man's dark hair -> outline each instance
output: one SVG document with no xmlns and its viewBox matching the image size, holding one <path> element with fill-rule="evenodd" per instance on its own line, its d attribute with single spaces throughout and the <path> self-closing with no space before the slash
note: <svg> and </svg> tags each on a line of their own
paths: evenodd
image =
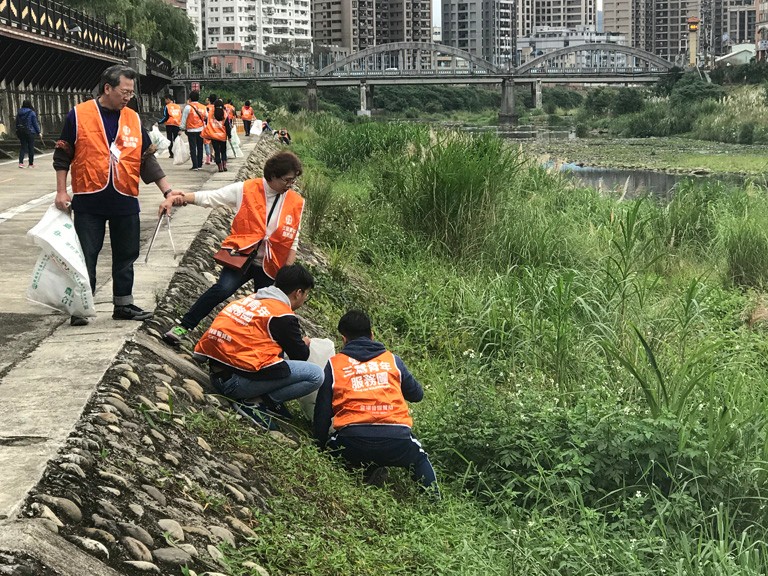
<svg viewBox="0 0 768 576">
<path fill-rule="evenodd" d="M 30 100 L 24 100 L 21 105 L 22 108 L 25 108 L 32 109 L 32 105 Z"/>
<path fill-rule="evenodd" d="M 174 99 L 172 94 L 168 93 L 167 92 L 164 96 L 164 99 L 173 101 Z"/>
<path fill-rule="evenodd" d="M 337 328 L 340 333 L 348 340 L 352 340 L 363 337 L 370 338 L 372 335 L 372 330 L 370 317 L 366 313 L 361 310 L 353 309 L 344 314 L 339 321 Z"/>
<path fill-rule="evenodd" d="M 228 104 L 232 104 L 232 100 L 231 98 L 227 98 L 226 103 Z"/>
<path fill-rule="evenodd" d="M 124 77 L 128 79 L 135 80 L 136 76 L 136 71 L 125 65 L 118 64 L 110 67 L 103 71 L 99 84 L 99 95 L 104 94 L 105 92 L 105 85 L 108 84 L 113 87 L 119 86 L 121 77 Z"/>
<path fill-rule="evenodd" d="M 218 98 L 216 94 L 215 93 L 211 93 L 208 98 L 211 105 L 215 104 L 215 103 Z"/>
<path fill-rule="evenodd" d="M 282 291 L 287 295 L 299 289 L 306 290 L 311 289 L 315 287 L 314 279 L 310 272 L 300 264 L 294 264 L 281 267 L 275 277 L 274 286 Z"/>
<path fill-rule="evenodd" d="M 293 172 L 297 178 L 302 174 L 302 165 L 300 160 L 293 152 L 287 151 L 282 151 L 273 155 L 265 162 L 263 171 L 264 177 L 267 181 L 277 178 L 280 178 Z"/>
<path fill-rule="evenodd" d="M 250 100 L 246 100 L 244 104 L 246 106 L 250 106 L 251 104 Z"/>
<path fill-rule="evenodd" d="M 189 100 L 193 102 L 198 102 L 199 100 L 199 95 L 200 97 L 199 91 L 195 90 L 194 90 L 190 92 L 189 96 Z"/>
</svg>

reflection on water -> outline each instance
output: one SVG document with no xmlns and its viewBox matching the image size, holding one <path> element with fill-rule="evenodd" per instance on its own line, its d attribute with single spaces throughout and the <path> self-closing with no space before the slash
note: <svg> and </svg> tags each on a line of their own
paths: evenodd
<svg viewBox="0 0 768 576">
<path fill-rule="evenodd" d="M 609 168 L 583 167 L 575 164 L 564 164 L 560 166 L 560 171 L 565 173 L 573 179 L 578 181 L 584 185 L 602 191 L 616 191 L 627 197 L 634 197 L 646 193 L 664 198 L 669 196 L 675 185 L 681 180 L 691 176 L 646 170 L 613 169 Z"/>
<path fill-rule="evenodd" d="M 586 186 L 592 187 L 602 191 L 615 191 L 629 198 L 648 193 L 660 198 L 670 198 L 675 185 L 679 182 L 686 179 L 694 179 L 704 182 L 723 182 L 729 184 L 739 184 L 743 182 L 743 178 L 731 175 L 717 175 L 695 176 L 683 174 L 676 174 L 647 170 L 618 169 L 580 166 L 576 164 L 562 164 L 559 169 L 570 177 Z"/>
<path fill-rule="evenodd" d="M 475 133 L 488 132 L 495 134 L 502 138 L 518 140 L 527 139 L 531 139 L 547 141 L 551 140 L 555 141 L 570 140 L 576 139 L 575 130 L 569 126 L 559 126 L 545 127 L 533 125 L 500 125 L 498 126 L 473 126 L 464 128 L 466 131 Z"/>
</svg>

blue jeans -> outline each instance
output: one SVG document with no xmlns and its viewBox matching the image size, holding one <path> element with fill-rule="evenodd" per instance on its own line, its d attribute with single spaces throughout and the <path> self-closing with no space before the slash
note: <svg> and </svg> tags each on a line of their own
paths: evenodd
<svg viewBox="0 0 768 576">
<path fill-rule="evenodd" d="M 19 137 L 20 143 L 19 164 L 23 164 L 25 155 L 25 153 L 28 154 L 30 167 L 34 164 L 34 145 L 36 134 L 32 133 L 28 133 L 24 134 L 20 134 Z"/>
<path fill-rule="evenodd" d="M 261 288 L 272 285 L 274 280 L 267 275 L 260 266 L 252 265 L 247 273 L 243 274 L 230 268 L 223 267 L 218 281 L 203 294 L 198 299 L 184 316 L 181 321 L 181 325 L 188 330 L 195 328 L 217 305 L 225 301 L 251 279 L 254 284 L 254 292 Z"/>
<path fill-rule="evenodd" d="M 139 214 L 112 216 L 76 212 L 74 218 L 74 227 L 81 245 L 89 277 L 92 293 L 96 288 L 96 269 L 99 254 L 103 246 L 107 222 L 109 224 L 110 240 L 112 256 L 113 302 L 117 307 L 133 303 L 132 291 L 134 280 L 133 264 L 139 256 L 140 248 L 140 225 Z"/>
<path fill-rule="evenodd" d="M 437 489 L 436 475 L 427 454 L 415 438 L 405 439 L 381 437 L 370 437 L 334 434 L 329 440 L 327 446 L 334 454 L 343 458 L 353 467 L 364 467 L 367 473 L 378 467 L 401 467 L 410 470 L 412 479 L 428 489 Z"/>
<path fill-rule="evenodd" d="M 193 168 L 198 168 L 202 166 L 203 154 L 203 140 L 200 132 L 187 132 L 189 144 L 191 160 Z"/>
<path fill-rule="evenodd" d="M 291 372 L 288 377 L 272 380 L 253 380 L 238 374 L 233 374 L 227 378 L 210 377 L 212 384 L 216 390 L 224 396 L 238 400 L 243 400 L 263 396 L 267 396 L 277 404 L 304 396 L 316 390 L 321 386 L 324 379 L 323 369 L 312 363 L 304 361 L 285 360 Z"/>
</svg>

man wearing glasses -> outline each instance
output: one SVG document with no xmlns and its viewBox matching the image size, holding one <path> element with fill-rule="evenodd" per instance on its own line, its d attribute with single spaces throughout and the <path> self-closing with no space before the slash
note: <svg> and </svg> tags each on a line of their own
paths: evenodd
<svg viewBox="0 0 768 576">
<path fill-rule="evenodd" d="M 255 250 L 251 263 L 243 271 L 223 266 L 218 281 L 199 297 L 180 322 L 164 334 L 163 338 L 168 344 L 179 345 L 183 337 L 200 323 L 216 306 L 230 297 L 242 286 L 252 279 L 254 292 L 273 284 L 275 276 L 281 267 L 293 264 L 296 258 L 304 200 L 292 187 L 302 172 L 302 164 L 293 152 L 283 151 L 272 155 L 264 164 L 263 177 L 235 183 L 216 190 L 184 193 L 180 191 L 171 192 L 160 206 L 160 213 L 171 210 L 172 206 L 194 204 L 210 208 L 229 207 L 236 211 L 229 236 L 222 242 L 222 247 L 242 253 Z"/>
<path fill-rule="evenodd" d="M 97 260 L 103 245 L 108 222 L 112 252 L 113 319 L 143 321 L 154 315 L 136 306 L 133 299 L 134 263 L 140 252 L 139 178 L 148 184 L 153 182 L 166 197 L 172 190 L 150 147 L 151 141 L 136 112 L 126 106 L 134 94 L 135 71 L 121 64 L 106 68 L 100 79 L 98 97 L 75 106 L 68 114 L 54 152 L 53 165 L 56 171 L 57 191 L 54 204 L 62 211 L 73 210 L 75 229 L 80 242 L 89 276 L 91 290 L 95 293 Z M 85 317 L 73 316 L 70 321 L 71 325 L 80 326 L 89 323 Z M 71 200 L 67 190 L 67 179 L 70 172 L 73 196 Z"/>
</svg>

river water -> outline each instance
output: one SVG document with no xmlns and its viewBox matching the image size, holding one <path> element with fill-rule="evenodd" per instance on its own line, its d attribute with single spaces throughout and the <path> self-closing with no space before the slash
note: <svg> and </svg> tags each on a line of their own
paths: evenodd
<svg viewBox="0 0 768 576">
<path fill-rule="evenodd" d="M 743 182 L 743 177 L 716 175 L 695 176 L 640 169 L 624 169 L 584 166 L 572 163 L 557 165 L 559 170 L 572 179 L 586 186 L 595 188 L 601 191 L 616 191 L 629 198 L 648 193 L 658 198 L 669 198 L 678 182 L 691 178 L 701 181 L 723 181 L 730 184 L 739 184 Z M 479 132 L 490 131 L 505 139 L 520 141 L 535 139 L 540 142 L 570 140 L 576 140 L 575 130 L 568 126 L 544 128 L 531 125 L 522 125 L 518 126 L 497 126 L 469 127 L 469 131 Z"/>
</svg>

